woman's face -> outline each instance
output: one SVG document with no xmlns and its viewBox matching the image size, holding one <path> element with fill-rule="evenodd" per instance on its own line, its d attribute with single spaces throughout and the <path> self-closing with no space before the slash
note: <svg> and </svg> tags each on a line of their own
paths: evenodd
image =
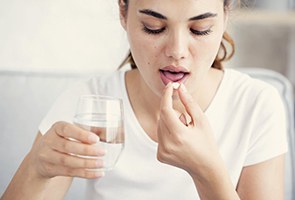
<svg viewBox="0 0 295 200">
<path fill-rule="evenodd" d="M 222 0 L 129 0 L 128 11 L 121 21 L 123 26 L 127 32 L 130 45 L 130 49 L 136 64 L 144 81 L 155 94 L 160 95 L 163 89 L 168 82 L 181 82 L 185 84 L 189 91 L 193 93 L 196 87 L 202 83 L 206 78 L 213 62 L 218 52 L 223 34 L 226 24 L 226 17 Z"/>
</svg>

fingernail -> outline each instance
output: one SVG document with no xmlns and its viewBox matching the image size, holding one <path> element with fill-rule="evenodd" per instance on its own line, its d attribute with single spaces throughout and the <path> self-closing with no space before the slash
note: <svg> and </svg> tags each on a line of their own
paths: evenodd
<svg viewBox="0 0 295 200">
<path fill-rule="evenodd" d="M 104 177 L 105 176 L 105 172 L 101 171 L 95 173 L 95 177 Z"/>
<path fill-rule="evenodd" d="M 97 148 L 96 151 L 97 155 L 102 155 L 103 156 L 107 154 L 107 150 L 105 149 L 103 149 L 97 146 L 98 150 Z"/>
<path fill-rule="evenodd" d="M 170 87 L 172 83 L 173 82 L 169 82 L 166 86 L 166 88 Z"/>
<path fill-rule="evenodd" d="M 99 143 L 99 139 L 100 140 L 98 136 L 92 133 L 90 133 L 90 135 L 88 137 L 89 141 L 97 143 L 98 141 Z"/>
<path fill-rule="evenodd" d="M 104 177 L 105 176 L 105 172 L 101 172 L 101 177 Z"/>
<path fill-rule="evenodd" d="M 97 160 L 95 164 L 96 164 L 96 167 L 103 167 L 103 165 L 102 160 Z"/>
<path fill-rule="evenodd" d="M 180 88 L 181 88 L 183 92 L 187 92 L 187 90 L 184 84 L 182 83 L 181 82 Z"/>
</svg>

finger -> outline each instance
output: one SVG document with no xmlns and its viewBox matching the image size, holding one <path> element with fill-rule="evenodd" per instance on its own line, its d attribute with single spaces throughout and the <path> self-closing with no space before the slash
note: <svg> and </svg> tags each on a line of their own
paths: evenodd
<svg viewBox="0 0 295 200">
<path fill-rule="evenodd" d="M 105 172 L 100 170 L 96 170 L 80 169 L 71 169 L 69 170 L 70 169 L 66 170 L 66 171 L 68 175 L 68 176 L 72 176 L 73 178 L 73 176 L 87 179 L 97 179 L 105 176 Z"/>
<path fill-rule="evenodd" d="M 93 169 L 75 168 L 71 168 L 62 166 L 58 166 L 58 167 L 53 164 L 50 164 L 50 168 L 53 169 L 54 169 L 51 173 L 55 175 L 56 176 L 61 176 L 76 177 L 88 179 L 95 179 L 103 177 L 105 175 L 104 171 L 103 171 L 99 169 L 97 170 Z"/>
<path fill-rule="evenodd" d="M 188 92 L 184 84 L 181 84 L 179 89 L 178 91 L 180 99 L 184 106 L 187 112 L 190 116 L 192 118 L 192 122 L 195 122 L 198 118 L 204 114 L 202 110 L 198 104 L 198 103 L 194 101 L 192 97 Z"/>
<path fill-rule="evenodd" d="M 74 141 L 69 140 L 64 138 L 59 139 L 59 140 L 52 143 L 51 148 L 52 148 L 57 151 L 64 153 L 71 154 L 79 155 L 92 156 L 101 156 L 105 155 L 105 150 L 98 145 L 91 145 Z"/>
<path fill-rule="evenodd" d="M 157 128 L 157 132 L 158 140 L 162 140 L 160 139 L 163 138 L 164 134 L 169 134 L 169 129 L 167 127 L 166 123 L 162 120 L 161 119 L 158 121 Z"/>
<path fill-rule="evenodd" d="M 174 130 L 174 132 L 178 132 L 177 130 L 184 128 L 184 126 L 187 126 L 187 123 L 184 123 L 184 121 L 180 121 L 184 119 L 183 117 L 179 118 L 182 115 L 176 110 L 174 110 L 173 105 L 173 95 L 174 89 L 172 84 L 171 83 L 167 85 L 164 91 L 164 94 L 161 101 L 161 105 L 160 120 L 162 120 L 162 123 L 165 123 L 165 126 L 170 128 L 166 130 Z M 169 133 L 169 131 L 165 131 L 168 133 Z"/>
<path fill-rule="evenodd" d="M 173 104 L 172 100 L 173 90 L 172 84 L 170 81 L 166 86 L 164 90 L 164 92 L 163 96 L 161 100 L 161 107 L 164 108 L 172 108 Z"/>
<path fill-rule="evenodd" d="M 172 84 L 171 82 L 167 84 L 165 89 L 164 92 L 163 96 L 161 100 L 160 111 L 160 118 L 164 120 L 166 123 L 171 124 L 176 123 L 174 122 L 179 121 L 177 113 L 173 108 L 173 89 Z"/>
<path fill-rule="evenodd" d="M 100 158 L 90 158 L 80 157 L 72 155 L 61 153 L 62 152 L 53 151 L 49 162 L 52 164 L 59 166 L 61 166 L 73 168 L 77 168 L 94 169 L 102 168 L 104 165 L 103 160 Z"/>
<path fill-rule="evenodd" d="M 184 125 L 188 126 L 187 120 L 184 114 L 182 113 L 179 118 L 179 119 Z"/>
<path fill-rule="evenodd" d="M 91 132 L 85 130 L 79 127 L 69 123 L 63 122 L 58 122 L 53 126 L 56 134 L 62 137 L 67 138 L 71 138 L 80 141 L 84 143 L 93 144 L 98 142 L 99 141 L 99 137 L 95 134 Z"/>
</svg>

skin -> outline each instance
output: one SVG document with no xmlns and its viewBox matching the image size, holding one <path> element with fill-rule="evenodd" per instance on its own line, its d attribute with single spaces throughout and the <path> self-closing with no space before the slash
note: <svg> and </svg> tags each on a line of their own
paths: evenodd
<svg viewBox="0 0 295 200">
<path fill-rule="evenodd" d="M 180 1 L 131 1 L 129 3 L 128 13 L 121 15 L 121 22 L 127 33 L 133 57 L 138 67 L 138 71 L 130 72 L 127 76 L 127 88 L 130 94 L 133 92 L 142 94 L 141 100 L 135 99 L 131 102 L 137 107 L 133 110 L 139 114 L 147 110 L 154 114 L 154 122 L 158 121 L 160 101 L 165 86 L 159 77 L 159 70 L 169 65 L 178 66 L 182 66 L 190 72 L 190 76 L 185 83 L 186 87 L 189 91 L 200 104 L 203 110 L 207 108 L 216 91 L 219 84 L 222 78 L 224 72 L 211 68 L 213 62 L 219 49 L 221 39 L 226 27 L 227 16 L 224 10 L 222 1 L 212 1 L 216 3 L 209 1 L 187 1 L 187 4 Z M 160 13 L 169 19 L 163 20 L 140 13 L 138 10 L 149 9 Z M 151 29 L 158 29 L 166 26 L 166 31 L 157 35 L 148 34 L 143 31 L 143 24 Z M 188 21 L 192 17 L 197 16 L 208 12 L 217 14 L 217 17 L 207 18 L 202 20 Z M 198 30 L 209 30 L 212 32 L 205 36 L 200 36 L 192 34 L 190 28 Z M 178 108 L 179 112 L 184 110 L 179 100 L 174 102 L 174 106 Z M 156 136 L 149 135 L 156 140 Z M 138 102 L 143 102 L 142 105 L 138 105 Z M 205 96 L 200 94 L 206 93 Z M 211 90 L 206 89 L 211 87 Z"/>
<path fill-rule="evenodd" d="M 204 113 L 214 96 L 223 76 L 223 71 L 210 68 L 214 60 L 227 23 L 227 8 L 224 8 L 222 1 L 216 0 L 209 1 L 203 0 L 196 1 L 192 0 L 183 1 L 171 0 L 157 0 L 141 1 L 131 0 L 129 2 L 128 13 L 122 12 L 121 17 L 121 22 L 127 33 L 133 57 L 138 69 L 127 73 L 126 82 L 129 95 L 134 111 L 140 123 L 149 136 L 158 143 L 158 160 L 165 163 L 184 169 L 191 175 L 202 199 L 283 199 L 284 158 L 282 156 L 251 166 L 244 167 L 237 189 L 233 187 L 223 161 L 218 152 L 209 123 Z M 190 73 L 189 79 L 175 92 L 169 84 L 165 86 L 159 77 L 159 70 L 168 65 L 172 65 L 185 67 Z M 193 22 L 187 20 L 193 17 L 207 12 L 216 13 L 216 17 Z M 204 30 L 210 26 L 211 34 L 204 36 L 191 35 L 190 28 Z M 159 13 L 167 18 L 166 20 L 143 14 L 138 11 L 148 9 Z M 143 25 L 153 30 L 158 30 L 165 27 L 165 31 L 160 34 L 148 34 L 142 30 Z M 191 122 L 188 127 L 184 125 L 188 118 Z M 185 115 L 186 120 L 179 116 L 181 112 Z M 159 124 L 155 129 L 149 124 Z"/>
<path fill-rule="evenodd" d="M 163 68 L 168 65 L 181 66 L 185 68 L 192 73 L 190 78 L 185 84 L 189 91 L 193 94 L 210 80 L 208 78 L 211 66 L 215 58 L 220 45 L 221 39 L 226 26 L 226 21 L 227 17 L 223 10 L 223 5 L 222 1 L 213 1 L 217 3 L 209 1 L 196 1 L 200 3 L 192 1 L 185 3 L 181 1 L 158 1 L 154 0 L 150 1 L 134 1 L 130 0 L 128 11 L 126 18 L 122 18 L 122 26 L 127 30 L 131 52 L 140 72 L 142 81 L 148 87 L 143 90 L 152 90 L 153 96 L 161 97 L 165 85 L 158 79 L 155 80 L 155 76 L 158 77 L 159 69 Z M 163 20 L 144 14 L 138 12 L 144 9 L 149 9 L 160 13 L 169 19 Z M 208 18 L 203 20 L 187 21 L 190 18 L 207 12 L 217 13 L 218 17 Z M 158 29 L 164 27 L 167 29 L 163 33 L 156 35 L 148 34 L 142 31 L 143 24 L 151 29 Z M 210 29 L 212 32 L 205 36 L 201 36 L 193 35 L 188 28 L 193 28 L 197 30 L 205 30 Z M 179 12 L 175 12 L 177 8 Z M 180 11 L 185 9 L 185 12 Z"/>
<path fill-rule="evenodd" d="M 218 199 L 277 200 L 283 199 L 284 157 L 280 156 L 255 165 L 244 167 L 237 188 L 232 185 L 229 176 L 214 140 L 212 130 L 204 112 L 212 100 L 223 77 L 223 71 L 211 68 L 219 47 L 227 22 L 227 13 L 221 0 L 131 0 L 129 3 L 128 12 L 124 12 L 124 5 L 121 0 L 121 23 L 128 36 L 132 54 L 139 69 L 126 72 L 126 84 L 129 97 L 136 116 L 149 137 L 158 143 L 158 150 L 157 157 L 159 161 L 186 170 L 193 180 L 201 199 Z M 100 156 L 104 155 L 104 151 L 93 145 L 98 139 L 95 135 L 71 124 L 63 122 L 58 122 L 52 126 L 45 135 L 38 134 L 32 148 L 22 163 L 1 199 L 2 200 L 31 199 L 63 199 L 72 181 L 72 177 L 80 177 L 89 179 L 103 177 L 102 173 L 90 171 L 86 169 L 99 167 L 103 164 L 91 159 L 73 157 L 69 153 Z M 159 70 L 168 65 L 181 66 L 190 72 L 189 78 L 182 84 L 178 90 L 173 90 L 171 83 L 166 85 L 160 79 Z M 166 17 L 166 21 L 138 12 L 143 9 L 152 10 Z M 152 29 L 167 28 L 161 34 L 155 35 L 149 34 L 143 31 L 143 24 Z M 214 17 L 195 21 L 187 20 L 193 17 L 208 12 L 218 14 Z M 199 36 L 192 34 L 190 28 L 202 30 L 211 29 L 210 34 Z M 65 139 L 70 137 L 82 142 L 79 143 Z"/>
</svg>

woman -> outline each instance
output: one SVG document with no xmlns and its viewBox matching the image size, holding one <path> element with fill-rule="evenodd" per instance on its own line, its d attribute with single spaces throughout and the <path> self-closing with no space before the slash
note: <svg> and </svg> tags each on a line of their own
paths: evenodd
<svg viewBox="0 0 295 200">
<path fill-rule="evenodd" d="M 222 68 L 221 62 L 228 57 L 223 41 L 231 41 L 225 32 L 230 4 L 228 0 L 119 0 L 121 23 L 128 36 L 131 53 L 127 60 L 131 62 L 133 70 L 116 72 L 110 76 L 95 78 L 72 89 L 61 96 L 40 125 L 40 130 L 31 150 L 24 160 L 5 193 L 2 199 L 62 199 L 70 185 L 73 176 L 90 179 L 85 199 L 233 199 L 259 199 L 276 200 L 283 199 L 284 154 L 286 150 L 286 139 L 284 134 L 286 130 L 283 105 L 275 89 L 264 83 L 232 70 Z M 71 123 L 77 99 L 80 94 L 91 93 L 115 96 L 123 99 L 126 113 L 126 128 L 127 140 L 125 150 L 115 169 L 104 176 L 103 172 L 91 171 L 86 169 L 102 167 L 102 162 L 95 160 L 73 156 L 69 154 L 93 155 L 104 156 L 104 150 L 92 145 L 99 139 L 95 134 L 82 130 Z M 80 143 L 66 140 L 67 136 L 82 142 Z M 174 82 L 180 83 L 179 87 L 172 88 Z"/>
</svg>

